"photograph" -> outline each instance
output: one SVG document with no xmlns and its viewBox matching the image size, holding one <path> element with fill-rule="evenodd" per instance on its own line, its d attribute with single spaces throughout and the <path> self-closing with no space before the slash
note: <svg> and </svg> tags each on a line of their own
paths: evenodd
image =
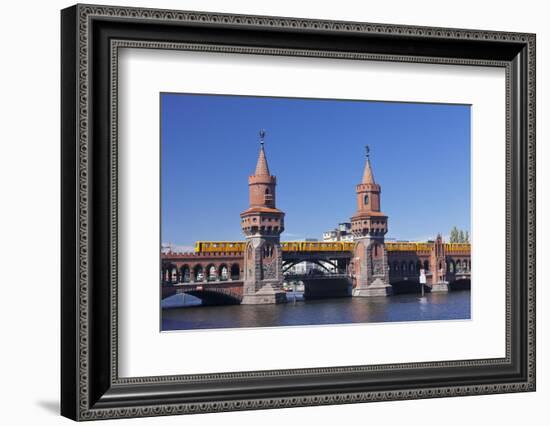
<svg viewBox="0 0 550 426">
<path fill-rule="evenodd" d="M 166 331 L 424 321 L 470 320 L 472 231 L 471 226 L 471 105 L 373 100 L 322 99 L 162 92 L 160 96 L 160 292 L 160 331 Z"/>
</svg>

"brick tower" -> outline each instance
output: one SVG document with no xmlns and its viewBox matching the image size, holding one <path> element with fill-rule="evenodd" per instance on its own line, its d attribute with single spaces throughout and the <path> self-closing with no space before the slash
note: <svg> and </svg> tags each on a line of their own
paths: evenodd
<svg viewBox="0 0 550 426">
<path fill-rule="evenodd" d="M 355 243 L 353 263 L 353 271 L 354 283 L 353 296 L 385 296 L 391 294 L 392 287 L 389 283 L 389 272 L 387 258 L 387 253 L 384 242 L 384 237 L 387 231 L 387 217 L 380 210 L 380 201 L 381 187 L 375 182 L 369 156 L 369 147 L 366 146 L 366 161 L 362 181 L 356 186 L 357 200 L 357 210 L 351 219 L 351 228 Z"/>
<path fill-rule="evenodd" d="M 280 235 L 284 229 L 284 212 L 276 208 L 276 177 L 270 174 L 264 148 L 265 131 L 261 130 L 260 135 L 260 150 L 254 175 L 249 176 L 249 208 L 241 213 L 241 226 L 246 238 L 246 244 L 244 256 L 244 271 L 243 304 L 264 304 L 283 303 L 287 301 L 286 294 L 283 290 L 282 251 L 280 243 Z"/>
</svg>

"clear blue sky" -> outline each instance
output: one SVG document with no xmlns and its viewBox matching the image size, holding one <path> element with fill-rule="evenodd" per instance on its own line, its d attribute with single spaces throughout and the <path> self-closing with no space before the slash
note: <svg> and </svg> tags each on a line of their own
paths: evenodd
<svg viewBox="0 0 550 426">
<path fill-rule="evenodd" d="M 277 176 L 277 207 L 286 212 L 284 240 L 322 237 L 322 232 L 334 228 L 338 222 L 348 221 L 356 208 L 355 185 L 360 182 L 365 162 L 365 145 L 369 144 L 375 179 L 382 187 L 382 211 L 390 217 L 387 237 L 405 240 L 423 240 L 434 237 L 438 232 L 448 235 L 452 226 L 470 231 L 470 106 L 458 105 L 223 96 L 173 94 L 162 93 L 161 101 L 161 241 L 179 246 L 192 246 L 196 240 L 242 240 L 239 214 L 248 207 L 247 177 L 253 173 L 259 151 L 258 133 L 263 127 L 266 131 L 265 147 L 271 173 Z"/>
</svg>

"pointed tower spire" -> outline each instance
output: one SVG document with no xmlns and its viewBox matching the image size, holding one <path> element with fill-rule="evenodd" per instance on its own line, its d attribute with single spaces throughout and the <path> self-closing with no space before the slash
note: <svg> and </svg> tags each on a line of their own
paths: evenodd
<svg viewBox="0 0 550 426">
<path fill-rule="evenodd" d="M 362 182 L 364 184 L 373 184 L 375 183 L 371 165 L 370 162 L 370 150 L 368 145 L 366 145 L 366 162 L 363 175 Z"/>
<path fill-rule="evenodd" d="M 270 176 L 269 168 L 265 154 L 264 146 L 265 130 L 262 129 L 259 134 L 260 138 L 260 150 L 255 171 L 255 176 Z"/>
</svg>

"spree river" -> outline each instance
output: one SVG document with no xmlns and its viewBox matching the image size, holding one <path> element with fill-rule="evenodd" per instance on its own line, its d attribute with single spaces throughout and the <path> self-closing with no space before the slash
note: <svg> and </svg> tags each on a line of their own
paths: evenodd
<svg viewBox="0 0 550 426">
<path fill-rule="evenodd" d="M 385 297 L 350 297 L 314 300 L 304 300 L 301 294 L 288 293 L 288 303 L 275 305 L 246 305 L 200 306 L 198 300 L 190 296 L 177 295 L 163 301 L 162 318 L 162 331 L 252 327 L 275 327 L 280 326 L 386 322 L 470 319 L 470 290 L 445 293 L 427 293 L 424 298 L 417 294 L 404 294 Z M 179 308 L 183 303 L 187 306 Z"/>
</svg>

